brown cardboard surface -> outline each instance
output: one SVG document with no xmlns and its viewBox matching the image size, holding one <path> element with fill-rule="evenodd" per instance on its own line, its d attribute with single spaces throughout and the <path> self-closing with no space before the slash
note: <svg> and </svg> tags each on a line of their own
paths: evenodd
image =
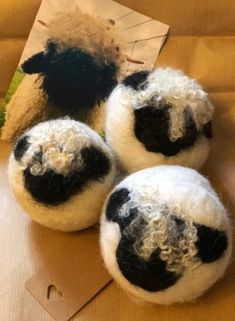
<svg viewBox="0 0 235 321">
<path fill-rule="evenodd" d="M 235 74 L 235 58 L 234 54 L 235 40 L 235 2 L 231 0 L 201 0 L 193 1 L 183 0 L 179 1 L 171 0 L 122 0 L 121 2 L 170 25 L 170 36 L 162 50 L 156 65 L 169 65 L 183 70 L 191 76 L 197 78 L 208 91 L 216 109 L 214 121 L 214 137 L 210 156 L 202 171 L 211 181 L 229 210 L 233 219 L 235 215 Z M 0 276 L 0 320 L 15 321 L 52 321 L 53 319 L 24 288 L 24 282 L 57 255 L 62 256 L 72 250 L 76 260 L 76 248 L 85 251 L 90 233 L 95 233 L 93 229 L 82 232 L 83 242 L 79 242 L 81 233 L 68 234 L 49 230 L 30 221 L 16 203 L 9 189 L 7 181 L 7 158 L 11 148 L 9 144 L 0 141 L 0 235 L 1 253 Z M 208 320 L 219 321 L 235 321 L 235 264 L 233 260 L 224 278 L 209 290 L 203 297 L 192 303 L 167 307 L 148 305 L 137 305 L 113 282 L 109 285 L 76 315 L 72 320 L 87 321 L 141 321 L 145 320 L 152 321 L 156 320 L 165 321 L 204 321 Z M 8 20 L 9 30 L 14 37 L 15 17 L 11 15 L 2 3 L 16 3 L 12 0 L 3 0 L 0 5 L 0 16 Z M 35 1 L 18 0 L 17 3 L 21 3 L 35 11 Z M 30 10 L 24 10 L 25 14 L 21 24 L 28 25 L 27 19 L 31 19 Z M 6 67 L 5 52 L 0 51 L 0 63 Z M 13 61 L 8 60 L 9 68 L 14 70 Z M 1 74 L 2 79 L 6 79 L 9 75 L 5 69 L 5 75 Z M 18 10 L 22 10 L 23 6 L 17 5 Z M 0 29 L 0 36 L 5 36 Z"/>
<path fill-rule="evenodd" d="M 0 79 L 0 97 L 4 97 L 4 93 L 5 93 L 9 85 L 18 63 L 26 42 L 28 35 L 30 31 L 41 2 L 40 0 L 19 0 L 15 1 L 11 0 L 1 0 L 0 11 L 0 64 L 1 68 Z"/>
</svg>

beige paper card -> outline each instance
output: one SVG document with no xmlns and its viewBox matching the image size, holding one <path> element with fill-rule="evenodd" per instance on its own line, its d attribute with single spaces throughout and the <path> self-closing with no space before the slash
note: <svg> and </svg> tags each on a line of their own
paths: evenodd
<svg viewBox="0 0 235 321">
<path fill-rule="evenodd" d="M 19 64 L 11 83 L 8 91 L 2 104 L 0 104 L 0 129 L 4 126 L 6 119 L 6 111 L 10 105 L 13 96 L 17 100 L 22 94 L 20 89 L 24 79 L 25 75 L 21 68 L 21 64 L 33 55 L 43 51 L 48 36 L 46 30 L 45 25 L 49 22 L 60 12 L 66 12 L 71 11 L 78 7 L 85 13 L 111 20 L 116 24 L 117 28 L 125 43 L 125 48 L 124 53 L 126 58 L 120 67 L 120 79 L 135 71 L 150 69 L 154 67 L 155 62 L 164 42 L 168 32 L 169 26 L 165 24 L 124 6 L 114 1 L 108 0 L 88 0 L 84 1 L 78 0 L 43 0 L 37 15 L 26 45 L 20 59 Z M 21 123 L 21 116 L 13 110 L 11 114 L 15 122 Z M 29 110 L 24 110 L 25 103 L 19 108 L 15 108 L 21 110 L 27 114 Z M 31 117 L 34 118 L 34 112 Z M 13 117 L 20 117 L 16 119 Z"/>
<path fill-rule="evenodd" d="M 111 0 L 89 0 L 85 1 L 75 0 L 44 0 L 39 11 L 37 16 L 26 46 L 22 55 L 19 65 L 34 54 L 35 54 L 43 50 L 46 39 L 45 27 L 39 22 L 42 21 L 46 23 L 52 20 L 58 12 L 75 10 L 76 6 L 80 8 L 82 12 L 95 16 L 99 16 L 105 19 L 109 19 L 115 22 L 116 26 L 124 40 L 126 41 L 126 54 L 129 56 L 130 60 L 125 61 L 121 67 L 123 71 L 123 75 L 128 74 L 139 69 L 152 69 L 169 30 L 169 26 L 163 23 L 149 17 Z"/>
<path fill-rule="evenodd" d="M 88 233 L 84 232 L 78 239 L 79 244 L 75 252 L 73 248 L 70 253 L 63 253 L 63 256 L 54 259 L 28 280 L 25 285 L 27 289 L 34 297 L 48 312 L 56 321 L 66 321 L 70 319 L 90 301 L 106 286 L 113 280 L 104 267 L 100 254 L 99 247 L 98 238 L 96 233 Z"/>
</svg>

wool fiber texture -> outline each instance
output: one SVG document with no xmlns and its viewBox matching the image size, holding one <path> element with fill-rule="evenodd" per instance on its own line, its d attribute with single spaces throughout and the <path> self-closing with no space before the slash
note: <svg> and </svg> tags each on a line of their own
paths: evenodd
<svg viewBox="0 0 235 321">
<path fill-rule="evenodd" d="M 158 166 L 134 173 L 126 178 L 114 188 L 105 204 L 101 222 L 101 251 L 107 268 L 118 284 L 131 295 L 144 301 L 162 304 L 170 304 L 188 301 L 195 299 L 201 295 L 223 275 L 230 260 L 232 247 L 231 228 L 227 212 L 207 179 L 192 169 L 179 166 Z"/>
<path fill-rule="evenodd" d="M 93 224 L 98 220 L 105 196 L 109 192 L 113 185 L 115 177 L 115 165 L 114 160 L 110 151 L 99 135 L 85 125 L 76 121 L 68 119 L 58 119 L 39 124 L 28 131 L 18 140 L 10 157 L 9 166 L 9 181 L 15 195 L 19 203 L 30 217 L 37 222 L 48 227 L 65 231 L 71 231 L 85 228 Z"/>
<path fill-rule="evenodd" d="M 5 125 L 2 131 L 2 136 L 4 140 L 12 141 L 20 136 L 24 131 L 42 121 L 60 118 L 68 116 L 74 119 L 86 123 L 99 133 L 103 130 L 104 120 L 104 105 L 110 93 L 118 82 L 120 65 L 125 59 L 124 53 L 125 44 L 116 29 L 115 22 L 86 14 L 77 8 L 72 11 L 57 13 L 52 21 L 45 21 L 45 31 L 48 37 L 43 50 L 28 58 L 21 66 L 26 75 L 8 105 Z"/>
<path fill-rule="evenodd" d="M 106 113 L 106 121 L 105 125 L 107 142 L 111 146 L 119 161 L 128 172 L 132 172 L 149 167 L 162 164 L 175 165 L 181 165 L 199 169 L 204 163 L 207 158 L 209 151 L 209 141 L 212 137 L 211 122 L 214 109 L 209 99 L 207 94 L 196 80 L 191 79 L 179 71 L 169 68 L 159 68 L 151 72 L 143 71 L 129 76 L 120 84 L 115 88 L 108 99 Z"/>
</svg>

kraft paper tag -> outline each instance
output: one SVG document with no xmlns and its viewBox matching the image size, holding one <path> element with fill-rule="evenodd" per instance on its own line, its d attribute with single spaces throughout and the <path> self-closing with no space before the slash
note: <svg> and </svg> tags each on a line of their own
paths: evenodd
<svg viewBox="0 0 235 321">
<path fill-rule="evenodd" d="M 78 247 L 70 253 L 64 253 L 60 258 L 56 258 L 46 265 L 25 283 L 26 288 L 33 296 L 47 311 L 56 321 L 65 321 L 69 320 L 89 302 L 112 280 L 111 276 L 109 275 L 104 266 L 100 254 L 97 233 L 93 234 L 88 232 L 88 236 L 85 232 L 78 236 Z"/>
<path fill-rule="evenodd" d="M 25 47 L 14 75 L 8 91 L 2 104 L 0 104 L 0 128 L 3 127 L 3 132 L 9 132 L 6 128 L 10 128 L 11 134 L 1 135 L 6 139 L 11 140 L 16 134 L 11 130 L 12 124 L 20 122 L 21 124 L 22 115 L 29 113 L 28 124 L 34 123 L 35 114 L 29 109 L 29 105 L 22 103 L 31 93 L 25 93 L 22 97 L 22 92 L 18 89 L 24 81 L 25 74 L 21 68 L 22 63 L 34 55 L 39 53 L 45 50 L 45 44 L 48 39 L 48 33 L 47 24 L 54 19 L 58 13 L 63 12 L 74 11 L 77 6 L 81 11 L 92 16 L 97 16 L 110 21 L 114 24 L 124 43 L 122 50 L 124 59 L 120 65 L 119 76 L 119 81 L 131 73 L 154 68 L 155 62 L 167 36 L 169 26 L 165 24 L 111 0 L 89 0 L 85 1 L 77 0 L 43 0 L 37 15 Z M 17 109 L 17 113 L 8 110 L 10 106 Z M 5 113 L 7 109 L 11 116 L 6 120 Z M 20 113 L 16 107 L 18 103 L 21 106 Z M 11 100 L 14 95 L 16 101 L 11 104 Z"/>
<path fill-rule="evenodd" d="M 118 3 L 119 2 L 108 0 L 89 0 L 85 1 L 75 0 L 70 1 L 64 0 L 43 0 L 39 11 L 37 15 L 36 19 L 20 61 L 19 66 L 27 59 L 33 55 L 43 50 L 47 39 L 46 29 L 43 25 L 51 21 L 57 13 L 65 11 L 71 11 L 78 7 L 85 13 L 94 16 L 98 16 L 106 20 L 111 20 L 115 24 L 118 31 L 125 42 L 125 54 L 130 58 L 121 64 L 122 77 L 134 71 L 153 68 L 157 57 L 163 45 L 169 29 L 169 26 L 165 24 Z"/>
</svg>

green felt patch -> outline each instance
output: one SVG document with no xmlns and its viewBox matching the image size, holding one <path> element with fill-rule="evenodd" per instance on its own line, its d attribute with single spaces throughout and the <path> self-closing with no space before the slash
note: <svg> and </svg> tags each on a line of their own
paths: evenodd
<svg viewBox="0 0 235 321">
<path fill-rule="evenodd" d="M 3 127 L 3 126 L 5 122 L 5 117 L 6 107 L 13 95 L 17 89 L 19 85 L 23 79 L 25 75 L 24 72 L 20 71 L 22 70 L 18 68 L 15 73 L 13 77 L 10 85 L 6 95 L 2 104 L 0 107 L 0 128 Z"/>
</svg>

